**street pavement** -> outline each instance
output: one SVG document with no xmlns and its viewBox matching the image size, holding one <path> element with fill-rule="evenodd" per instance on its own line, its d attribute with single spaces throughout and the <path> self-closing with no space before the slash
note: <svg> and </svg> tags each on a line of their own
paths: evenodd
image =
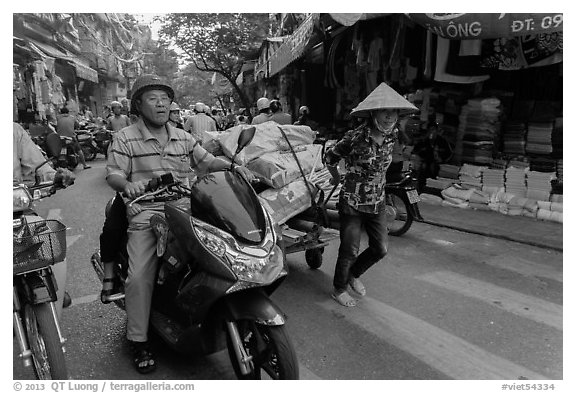
<svg viewBox="0 0 576 393">
<path fill-rule="evenodd" d="M 419 206 L 424 222 L 435 225 L 467 232 L 504 239 L 559 251 L 563 251 L 563 224 L 521 216 L 509 216 L 497 212 L 449 207 L 420 202 Z"/>
<path fill-rule="evenodd" d="M 493 213 L 421 205 L 422 214 L 427 223 L 416 222 L 403 237 L 390 237 L 389 253 L 385 260 L 371 268 L 363 278 L 369 293 L 355 308 L 343 308 L 330 298 L 331 284 L 339 243 L 335 241 L 325 248 L 323 265 L 317 270 L 308 269 L 302 252 L 288 255 L 289 276 L 271 297 L 288 316 L 287 328 L 298 355 L 301 379 L 314 380 L 546 380 L 562 380 L 565 374 L 563 363 L 563 252 L 533 244 L 518 236 L 515 242 L 493 230 L 483 235 L 479 234 L 481 228 L 502 227 L 510 224 L 498 220 L 522 219 L 523 227 L 541 228 L 542 222 L 522 217 L 508 217 Z M 96 298 L 101 287 L 89 263 L 89 256 L 96 247 L 103 220 L 103 207 L 113 193 L 104 183 L 104 160 L 98 159 L 88 171 L 77 171 L 77 183 L 54 198 L 45 199 L 39 208 L 41 214 L 61 218 L 70 229 L 67 236 L 69 265 L 68 287 L 73 299 L 72 307 L 64 310 L 62 322 L 64 336 L 68 339 L 66 353 L 71 379 L 165 379 L 222 380 L 235 378 L 225 351 L 196 359 L 175 354 L 156 342 L 159 368 L 153 375 L 141 376 L 132 367 L 124 338 L 125 314 L 114 306 L 101 304 Z M 14 355 L 14 379 L 33 379 L 29 369 L 24 371 Z M 554 230 L 562 232 L 562 225 L 554 223 Z M 455 229 L 455 220 L 462 222 Z"/>
</svg>

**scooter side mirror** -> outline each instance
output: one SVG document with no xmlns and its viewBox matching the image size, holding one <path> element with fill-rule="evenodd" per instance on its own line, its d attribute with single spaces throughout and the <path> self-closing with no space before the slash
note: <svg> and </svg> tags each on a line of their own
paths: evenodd
<svg viewBox="0 0 576 393">
<path fill-rule="evenodd" d="M 237 154 L 249 144 L 250 144 L 253 139 L 255 135 L 256 127 L 252 126 L 247 128 L 242 129 L 238 138 L 238 142 L 237 147 L 235 154 L 236 155 Z"/>
<path fill-rule="evenodd" d="M 62 144 L 60 137 L 57 133 L 52 132 L 47 134 L 46 139 L 46 152 L 49 158 L 53 158 L 59 156 L 61 150 Z"/>
</svg>

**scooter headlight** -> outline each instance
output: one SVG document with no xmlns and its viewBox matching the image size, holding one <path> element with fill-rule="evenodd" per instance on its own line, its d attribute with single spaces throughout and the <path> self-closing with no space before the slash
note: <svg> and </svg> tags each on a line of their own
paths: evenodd
<svg viewBox="0 0 576 393">
<path fill-rule="evenodd" d="M 232 269 L 239 279 L 253 283 L 266 284 L 274 281 L 282 269 L 284 262 L 284 255 L 281 249 L 278 245 L 275 245 L 269 254 L 269 255 L 263 258 L 259 258 L 244 254 L 230 255 L 229 253 L 229 260 Z"/>
<path fill-rule="evenodd" d="M 13 212 L 17 212 L 22 211 L 28 209 L 32 201 L 32 197 L 25 187 L 21 186 L 14 186 L 13 189 Z"/>
<path fill-rule="evenodd" d="M 211 252 L 216 255 L 223 258 L 226 253 L 226 244 L 222 239 L 199 226 L 195 225 L 193 227 L 197 236 L 203 245 Z"/>
</svg>

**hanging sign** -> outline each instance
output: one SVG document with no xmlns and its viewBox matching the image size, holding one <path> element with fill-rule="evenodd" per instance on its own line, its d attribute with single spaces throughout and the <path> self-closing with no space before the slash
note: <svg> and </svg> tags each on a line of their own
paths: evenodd
<svg viewBox="0 0 576 393">
<path fill-rule="evenodd" d="M 559 32 L 563 30 L 563 13 L 416 13 L 405 14 L 412 20 L 443 38 L 450 39 L 483 39 L 529 35 L 534 34 Z"/>
</svg>

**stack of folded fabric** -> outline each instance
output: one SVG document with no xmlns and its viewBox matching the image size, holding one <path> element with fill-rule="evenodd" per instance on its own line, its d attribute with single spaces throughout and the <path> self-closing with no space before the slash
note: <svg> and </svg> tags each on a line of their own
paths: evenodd
<svg viewBox="0 0 576 393">
<path fill-rule="evenodd" d="M 482 173 L 482 190 L 491 194 L 492 194 L 504 188 L 505 184 L 505 170 L 501 169 L 495 169 L 485 168 Z"/>
<path fill-rule="evenodd" d="M 508 165 L 508 161 L 507 159 L 499 158 L 494 158 L 493 162 L 492 163 L 491 168 L 496 169 L 500 169 L 504 170 L 506 169 Z"/>
<path fill-rule="evenodd" d="M 556 169 L 557 160 L 551 158 L 543 157 L 535 157 L 530 160 L 530 170 L 533 171 L 544 172 L 548 173 L 552 172 L 556 172 L 557 168 Z"/>
<path fill-rule="evenodd" d="M 527 187 L 527 198 L 534 199 L 540 201 L 549 201 L 551 192 L 552 190 L 551 181 L 556 178 L 555 172 L 546 172 L 528 171 L 526 175 Z"/>
<path fill-rule="evenodd" d="M 546 155 L 552 153 L 552 134 L 554 123 L 552 122 L 529 122 L 527 135 L 526 152 L 532 154 L 541 154 Z"/>
<path fill-rule="evenodd" d="M 467 188 L 474 188 L 480 190 L 482 189 L 482 171 L 488 167 L 482 166 L 477 166 L 469 164 L 463 164 L 459 172 L 459 177 L 461 185 Z"/>
<path fill-rule="evenodd" d="M 441 194 L 444 200 L 442 205 L 462 208 L 471 207 L 477 209 L 489 210 L 488 205 L 490 201 L 490 197 L 488 194 L 476 189 L 465 189 L 458 185 L 454 185 L 442 190 Z"/>
<path fill-rule="evenodd" d="M 562 223 L 563 221 L 563 204 L 558 202 L 538 201 L 537 203 L 539 208 L 537 212 L 537 218 L 544 220 L 557 222 Z"/>
<path fill-rule="evenodd" d="M 460 166 L 456 165 L 446 164 L 440 164 L 439 166 L 439 170 L 438 177 L 446 178 L 451 179 L 458 179 L 459 176 Z"/>
<path fill-rule="evenodd" d="M 563 180 L 563 159 L 559 159 L 558 161 L 557 159 L 557 176 L 559 181 L 562 182 Z"/>
<path fill-rule="evenodd" d="M 536 218 L 537 216 L 538 205 L 536 200 L 521 197 L 513 196 L 508 202 L 508 207 L 507 214 L 519 216 L 520 215 L 533 218 Z"/>
<path fill-rule="evenodd" d="M 505 189 L 506 193 L 520 197 L 526 197 L 527 193 L 526 178 L 527 167 L 523 167 L 519 168 L 515 166 L 510 166 L 506 169 L 505 176 Z"/>
<path fill-rule="evenodd" d="M 563 194 L 552 194 L 550 198 L 550 201 L 553 202 L 563 203 Z"/>
<path fill-rule="evenodd" d="M 503 131 L 503 137 L 504 147 L 503 151 L 507 154 L 518 154 L 523 155 L 525 154 L 526 140 L 526 124 L 521 121 L 510 121 L 505 124 Z"/>
<path fill-rule="evenodd" d="M 562 158 L 563 154 L 563 118 L 558 116 L 555 120 L 551 138 L 552 140 L 552 156 L 556 158 Z"/>
<path fill-rule="evenodd" d="M 471 99 L 463 108 L 460 115 L 459 136 L 461 135 L 460 145 L 461 161 L 476 164 L 490 164 L 493 158 L 494 146 L 500 130 L 500 124 L 499 119 L 501 111 L 499 107 L 501 102 L 496 98 L 486 98 L 484 99 Z"/>
<path fill-rule="evenodd" d="M 426 187 L 432 189 L 443 190 L 449 187 L 457 181 L 457 180 L 439 177 L 435 179 L 431 178 L 427 178 L 426 181 Z"/>
</svg>

